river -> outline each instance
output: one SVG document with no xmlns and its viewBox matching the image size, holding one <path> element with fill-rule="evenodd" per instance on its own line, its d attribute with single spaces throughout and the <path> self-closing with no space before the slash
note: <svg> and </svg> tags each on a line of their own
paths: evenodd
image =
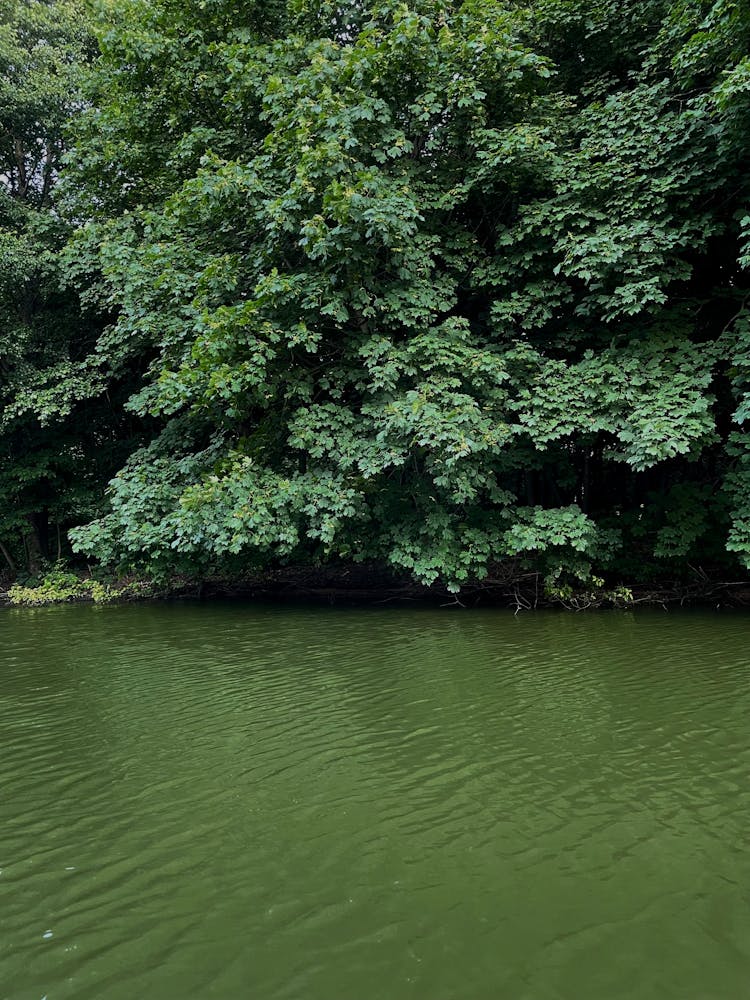
<svg viewBox="0 0 750 1000">
<path fill-rule="evenodd" d="M 591 614 L 277 608 L 240 603 L 176 604 L 7 610 L 0 614 L 0 999 L 11 1000 L 592 1000 L 743 1000 L 750 993 L 750 618 L 739 615 L 652 612 Z"/>
</svg>

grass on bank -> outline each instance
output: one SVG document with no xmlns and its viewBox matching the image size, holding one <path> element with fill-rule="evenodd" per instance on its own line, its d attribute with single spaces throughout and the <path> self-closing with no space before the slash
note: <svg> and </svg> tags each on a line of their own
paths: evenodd
<svg viewBox="0 0 750 1000">
<path fill-rule="evenodd" d="M 92 576 L 83 577 L 58 564 L 51 569 L 37 577 L 31 577 L 23 584 L 17 583 L 10 587 L 7 593 L 8 602 L 15 606 L 36 607 L 54 604 L 92 601 L 96 604 L 105 604 L 120 600 L 145 598 L 153 595 L 152 585 L 146 581 L 139 580 L 116 581 L 111 578 L 98 579 Z"/>
</svg>

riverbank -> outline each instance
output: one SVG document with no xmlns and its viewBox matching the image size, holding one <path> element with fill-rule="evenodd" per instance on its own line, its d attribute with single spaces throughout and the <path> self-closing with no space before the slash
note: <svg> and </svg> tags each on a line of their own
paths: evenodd
<svg viewBox="0 0 750 1000">
<path fill-rule="evenodd" d="M 90 575 L 57 568 L 30 584 L 0 587 L 0 606 L 41 606 L 63 603 L 86 603 L 101 604 L 186 598 L 209 600 L 213 598 L 239 598 L 278 602 L 302 602 L 349 606 L 422 604 L 443 607 L 471 608 L 480 606 L 503 607 L 517 611 L 556 607 L 576 611 L 604 608 L 624 608 L 632 606 L 750 608 L 750 580 L 723 581 L 700 569 L 693 569 L 689 578 L 669 579 L 624 585 L 597 581 L 597 585 L 575 587 L 570 584 L 548 585 L 541 573 L 525 571 L 514 565 L 498 566 L 492 575 L 481 581 L 474 581 L 455 594 L 439 584 L 425 586 L 375 565 L 346 565 L 321 567 L 284 567 L 229 580 L 218 575 L 199 580 L 178 576 L 161 583 L 133 576 L 96 579 Z"/>
</svg>

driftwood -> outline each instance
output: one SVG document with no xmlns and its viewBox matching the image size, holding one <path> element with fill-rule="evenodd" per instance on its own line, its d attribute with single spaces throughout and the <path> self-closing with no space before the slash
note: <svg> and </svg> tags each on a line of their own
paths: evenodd
<svg viewBox="0 0 750 1000">
<path fill-rule="evenodd" d="M 668 580 L 628 587 L 629 595 L 620 586 L 620 581 L 591 589 L 582 587 L 565 597 L 546 593 L 542 574 L 521 569 L 514 563 L 495 566 L 493 574 L 483 580 L 470 582 L 455 594 L 442 585 L 425 586 L 373 565 L 280 568 L 250 576 L 242 580 L 223 581 L 218 578 L 202 581 L 197 595 L 193 586 L 192 595 L 204 598 L 218 596 L 280 601 L 305 601 L 332 604 L 388 606 L 419 603 L 457 609 L 487 606 L 512 608 L 516 613 L 542 608 L 559 607 L 574 611 L 606 607 L 654 606 L 666 608 L 673 606 L 750 607 L 750 580 L 727 581 L 715 578 L 701 568 L 691 567 L 691 577 L 686 580 Z"/>
</svg>

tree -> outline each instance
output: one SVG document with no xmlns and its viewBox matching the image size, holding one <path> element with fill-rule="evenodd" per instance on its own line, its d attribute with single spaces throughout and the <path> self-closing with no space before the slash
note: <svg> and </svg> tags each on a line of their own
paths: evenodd
<svg viewBox="0 0 750 1000">
<path fill-rule="evenodd" d="M 128 461 L 109 487 L 110 512 L 74 534 L 77 547 L 102 559 L 202 570 L 275 560 L 374 559 L 456 588 L 508 557 L 544 569 L 550 578 L 626 572 L 630 559 L 664 568 L 696 556 L 726 560 L 726 545 L 750 561 L 750 507 L 743 506 L 750 466 L 741 434 L 746 362 L 748 21 L 741 4 L 700 2 L 615 4 L 609 0 L 549 0 L 528 6 L 491 0 L 280 4 L 129 0 L 101 36 L 102 54 L 92 81 L 92 103 L 69 166 L 76 214 L 89 219 L 72 244 L 73 272 L 116 320 L 97 350 L 114 367 L 148 355 L 144 383 L 127 405 L 158 430 Z"/>
<path fill-rule="evenodd" d="M 82 101 L 76 81 L 82 63 L 93 53 L 94 43 L 82 5 L 72 0 L 9 2 L 0 2 L 0 318 L 0 552 L 11 571 L 22 561 L 34 573 L 43 558 L 61 554 L 67 526 L 90 518 L 98 512 L 103 485 L 124 457 L 123 424 L 102 392 L 105 385 L 88 359 L 101 332 L 100 318 L 82 311 L 77 295 L 63 285 L 59 257 L 70 230 L 55 207 L 54 192 L 64 155 L 64 124 Z"/>
</svg>

